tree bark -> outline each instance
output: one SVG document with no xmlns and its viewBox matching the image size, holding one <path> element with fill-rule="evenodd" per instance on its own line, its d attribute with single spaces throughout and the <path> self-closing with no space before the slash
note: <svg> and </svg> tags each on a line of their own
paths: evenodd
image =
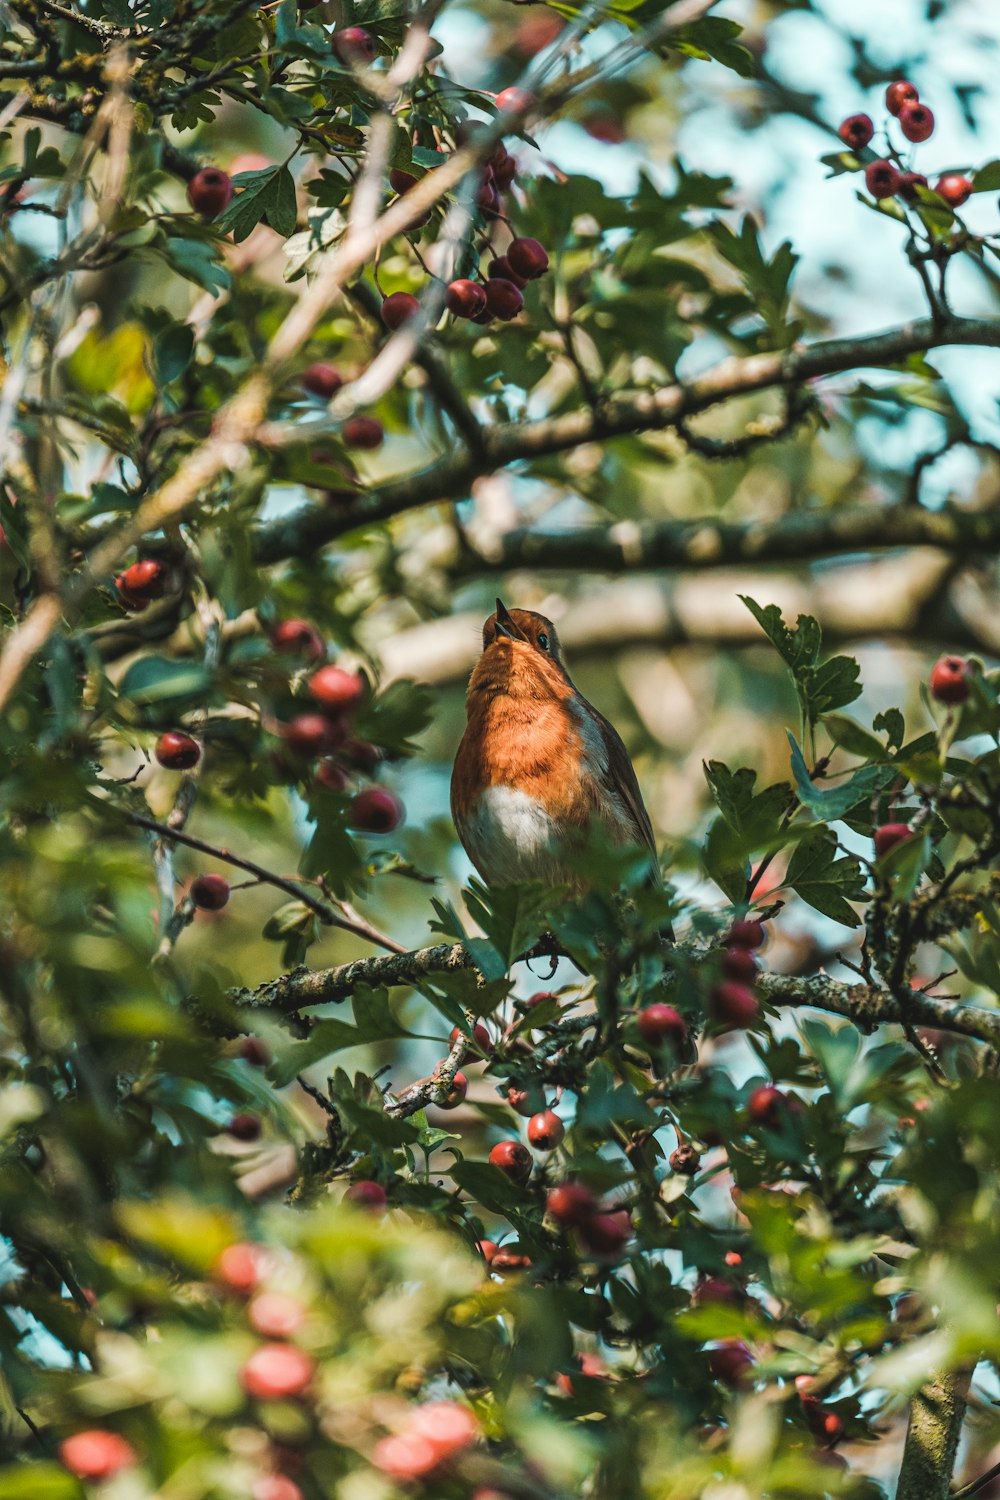
<svg viewBox="0 0 1000 1500">
<path fill-rule="evenodd" d="M 957 1449 L 965 1415 L 972 1369 L 934 1376 L 912 1399 L 907 1434 L 895 1500 L 948 1500 Z"/>
</svg>

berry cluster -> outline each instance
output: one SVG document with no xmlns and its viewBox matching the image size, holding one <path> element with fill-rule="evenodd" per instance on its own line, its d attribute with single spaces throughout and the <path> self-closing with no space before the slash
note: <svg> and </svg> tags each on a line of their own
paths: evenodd
<svg viewBox="0 0 1000 1500">
<path fill-rule="evenodd" d="M 943 173 L 931 190 L 926 176 L 906 168 L 899 153 L 891 145 L 887 157 L 868 160 L 864 168 L 866 188 L 877 201 L 899 197 L 912 205 L 920 202 L 920 190 L 932 191 L 952 209 L 961 206 L 973 192 L 973 185 L 969 178 L 958 172 Z M 908 80 L 897 80 L 888 87 L 884 101 L 889 114 L 897 119 L 900 130 L 906 141 L 916 144 L 928 140 L 936 127 L 933 112 L 920 100 L 916 87 Z M 859 153 L 868 148 L 875 134 L 875 127 L 870 115 L 858 113 L 844 119 L 838 129 L 839 136 L 852 152 Z"/>
</svg>

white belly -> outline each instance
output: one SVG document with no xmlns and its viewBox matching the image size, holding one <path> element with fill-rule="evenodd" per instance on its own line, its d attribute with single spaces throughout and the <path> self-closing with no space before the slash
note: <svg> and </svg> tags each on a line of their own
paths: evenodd
<svg viewBox="0 0 1000 1500">
<path fill-rule="evenodd" d="M 526 793 L 513 787 L 498 785 L 487 788 L 481 793 L 463 830 L 463 841 L 472 860 L 487 883 L 499 885 L 560 878 L 557 825 L 542 805 Z"/>
</svg>

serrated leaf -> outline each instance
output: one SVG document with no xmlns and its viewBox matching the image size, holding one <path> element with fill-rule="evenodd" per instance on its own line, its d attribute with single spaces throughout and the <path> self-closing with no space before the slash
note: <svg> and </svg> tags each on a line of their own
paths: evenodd
<svg viewBox="0 0 1000 1500">
<path fill-rule="evenodd" d="M 865 876 L 859 861 L 848 855 L 839 856 L 836 836 L 826 828 L 809 831 L 795 848 L 787 869 L 786 882 L 807 904 L 846 927 L 860 926 L 860 919 L 847 900 L 861 900 L 864 894 Z"/>
<path fill-rule="evenodd" d="M 844 782 L 825 789 L 812 780 L 800 748 L 793 735 L 786 732 L 791 748 L 791 764 L 800 800 L 814 814 L 825 821 L 834 821 L 840 818 L 865 797 L 869 797 L 895 776 L 895 769 L 884 764 L 862 767 Z"/>
<path fill-rule="evenodd" d="M 870 761 L 884 761 L 887 757 L 887 749 L 877 737 L 858 722 L 849 716 L 832 713 L 824 716 L 824 726 L 835 743 L 850 753 Z"/>
</svg>

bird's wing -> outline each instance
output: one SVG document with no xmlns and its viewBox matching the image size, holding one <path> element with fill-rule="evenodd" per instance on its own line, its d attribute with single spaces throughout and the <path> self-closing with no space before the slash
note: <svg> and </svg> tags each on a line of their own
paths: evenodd
<svg viewBox="0 0 1000 1500">
<path fill-rule="evenodd" d="M 591 710 L 600 729 L 606 750 L 608 763 L 608 779 L 611 785 L 616 788 L 624 800 L 633 821 L 637 841 L 644 843 L 656 857 L 657 853 L 655 837 L 649 816 L 643 801 L 637 778 L 625 745 L 614 726 L 591 705 Z"/>
</svg>

